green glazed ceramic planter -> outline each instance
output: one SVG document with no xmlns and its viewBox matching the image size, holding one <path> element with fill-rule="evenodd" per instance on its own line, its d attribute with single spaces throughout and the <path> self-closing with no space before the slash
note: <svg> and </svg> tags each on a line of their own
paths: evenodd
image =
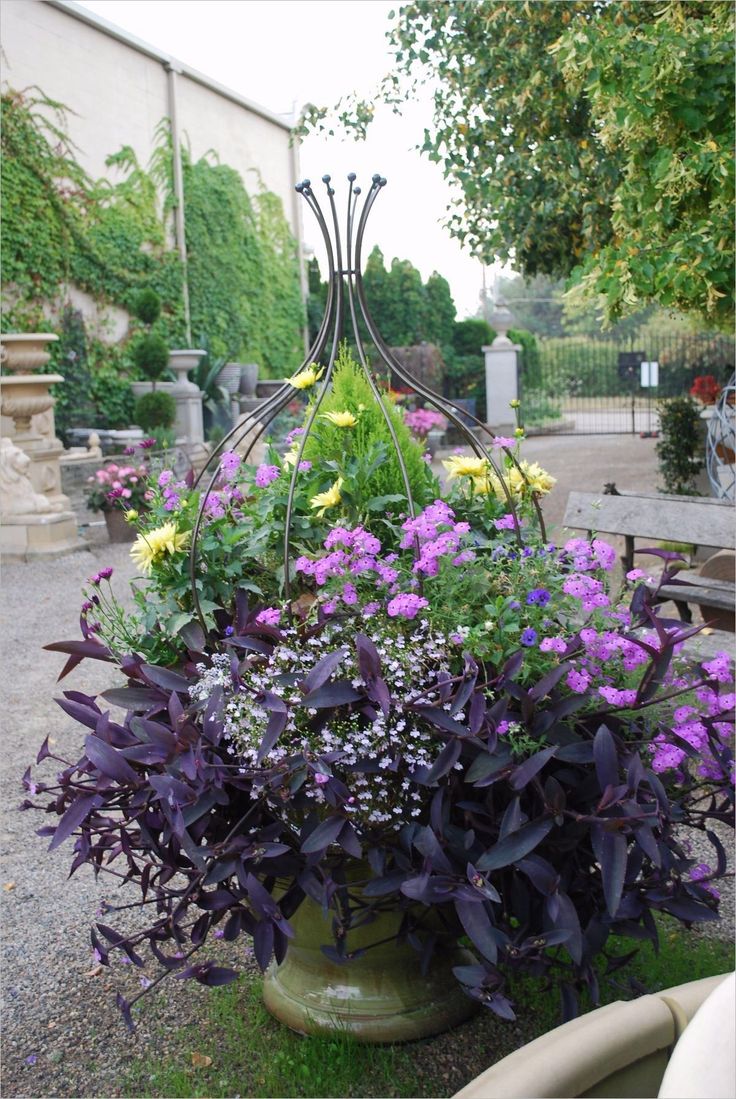
<svg viewBox="0 0 736 1099">
<path fill-rule="evenodd" d="M 461 991 L 451 967 L 476 962 L 470 953 L 451 944 L 438 946 L 426 977 L 421 974 L 419 956 L 412 946 L 381 941 L 397 933 L 402 914 L 390 911 L 380 914 L 373 923 L 347 933 L 347 952 L 354 951 L 382 942 L 360 957 L 341 965 L 330 961 L 319 948 L 332 942 L 332 912 L 325 919 L 321 907 L 307 897 L 290 921 L 296 933 L 282 965 L 271 964 L 264 978 L 264 1003 L 271 1014 L 296 1032 L 312 1034 L 341 1030 L 366 1043 L 402 1042 L 432 1036 L 462 1023 L 475 1013 L 478 1006 Z"/>
</svg>

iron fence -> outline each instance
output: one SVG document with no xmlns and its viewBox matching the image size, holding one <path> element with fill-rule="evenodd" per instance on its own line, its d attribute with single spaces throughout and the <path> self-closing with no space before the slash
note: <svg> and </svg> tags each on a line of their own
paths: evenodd
<svg viewBox="0 0 736 1099">
<path fill-rule="evenodd" d="M 649 434 L 659 431 L 657 405 L 660 400 L 689 393 L 697 376 L 712 375 L 720 385 L 725 385 L 734 369 L 735 344 L 732 338 L 721 335 L 654 335 L 625 342 L 578 337 L 538 340 L 537 347 L 526 350 L 521 361 L 520 384 L 525 424 L 539 432 L 576 434 L 619 433 Z"/>
</svg>

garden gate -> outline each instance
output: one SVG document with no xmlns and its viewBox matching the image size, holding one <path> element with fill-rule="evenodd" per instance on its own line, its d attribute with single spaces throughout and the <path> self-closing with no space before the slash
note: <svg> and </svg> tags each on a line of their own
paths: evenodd
<svg viewBox="0 0 736 1099">
<path fill-rule="evenodd" d="M 697 376 L 712 375 L 720 385 L 725 385 L 734 369 L 734 339 L 721 335 L 659 335 L 653 334 L 626 341 L 585 337 L 545 338 L 523 352 L 520 373 L 520 385 L 525 425 L 539 433 L 588 434 L 619 433 L 647 434 L 658 431 L 657 403 L 660 399 L 687 394 Z"/>
</svg>

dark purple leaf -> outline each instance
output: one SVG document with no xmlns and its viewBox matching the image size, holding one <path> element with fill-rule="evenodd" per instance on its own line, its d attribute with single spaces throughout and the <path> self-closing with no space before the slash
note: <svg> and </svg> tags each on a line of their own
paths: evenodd
<svg viewBox="0 0 736 1099">
<path fill-rule="evenodd" d="M 595 767 L 601 791 L 604 791 L 607 786 L 615 786 L 619 779 L 619 762 L 614 740 L 606 725 L 601 725 L 596 732 L 593 744 Z"/>
<path fill-rule="evenodd" d="M 144 712 L 161 702 L 161 696 L 160 692 L 143 687 L 124 687 L 122 688 L 112 688 L 101 693 L 101 697 L 111 704 L 125 710 Z"/>
<path fill-rule="evenodd" d="M 536 847 L 552 828 L 554 822 L 549 818 L 541 818 L 527 824 L 516 832 L 511 834 L 492 847 L 476 861 L 477 868 L 484 872 L 504 867 L 525 857 Z"/>
<path fill-rule="evenodd" d="M 508 804 L 501 821 L 499 832 L 499 838 L 503 839 L 508 835 L 512 833 L 517 832 L 524 822 L 521 811 L 520 804 L 520 798 L 517 796 Z"/>
<path fill-rule="evenodd" d="M 183 693 L 187 693 L 190 685 L 190 681 L 180 674 L 167 668 L 162 668 L 144 663 L 141 667 L 141 673 L 145 680 L 168 691 L 173 691 Z"/>
<path fill-rule="evenodd" d="M 238 979 L 238 973 L 231 968 L 218 966 L 207 963 L 207 966 L 202 974 L 196 977 L 197 982 L 209 987 L 216 987 L 228 984 Z"/>
<path fill-rule="evenodd" d="M 190 621 L 183 626 L 178 632 L 178 636 L 184 643 L 190 652 L 199 653 L 203 653 L 206 645 L 206 639 L 203 631 L 199 623 L 195 621 Z"/>
<path fill-rule="evenodd" d="M 119 751 L 93 735 L 89 735 L 85 741 L 85 754 L 90 761 L 103 774 L 122 784 L 139 784 L 139 779 L 137 774 Z"/>
<path fill-rule="evenodd" d="M 477 735 L 483 726 L 486 715 L 486 702 L 484 692 L 479 690 L 474 693 L 471 700 L 470 708 L 468 718 L 468 724 L 470 731 L 473 735 Z"/>
<path fill-rule="evenodd" d="M 577 964 L 581 964 L 583 951 L 583 939 L 578 914 L 574 904 L 568 895 L 564 892 L 560 892 L 553 897 L 548 898 L 547 909 L 553 924 L 556 928 L 567 931 L 569 935 L 565 942 L 565 948 L 572 959 Z M 554 898 L 555 902 L 556 913 L 553 919 L 550 910 L 550 903 Z"/>
<path fill-rule="evenodd" d="M 359 670 L 364 681 L 368 683 L 378 677 L 381 672 L 381 663 L 377 648 L 372 640 L 363 633 L 359 633 L 355 636 Z"/>
<path fill-rule="evenodd" d="M 552 746 L 541 751 L 532 756 L 512 771 L 509 780 L 511 787 L 517 791 L 523 789 L 557 751 L 557 746 Z"/>
<path fill-rule="evenodd" d="M 536 683 L 529 691 L 529 697 L 535 701 L 539 701 L 546 696 L 569 670 L 572 665 L 568 662 L 563 662 L 553 668 Z"/>
<path fill-rule="evenodd" d="M 626 873 L 628 846 L 625 836 L 618 832 L 611 832 L 599 826 L 594 826 L 591 831 L 597 857 L 600 863 L 603 886 L 607 909 L 611 916 L 615 916 L 620 903 Z"/>
<path fill-rule="evenodd" d="M 559 875 L 552 865 L 540 856 L 532 855 L 516 863 L 517 868 L 527 876 L 538 891 L 543 895 L 548 896 L 556 892 L 559 886 L 560 879 Z"/>
<path fill-rule="evenodd" d="M 484 902 L 471 902 L 460 899 L 454 901 L 457 914 L 466 933 L 479 951 L 491 962 L 496 962 L 498 954 L 498 946 L 490 919 Z"/>
<path fill-rule="evenodd" d="M 80 723 L 95 731 L 100 715 L 99 709 L 84 705 L 69 699 L 64 698 L 54 700 L 60 707 L 66 713 Z"/>
<path fill-rule="evenodd" d="M 336 707 L 354 702 L 364 698 L 364 694 L 352 687 L 351 683 L 346 680 L 339 680 L 320 687 L 307 694 L 302 700 L 302 705 L 307 707 L 316 709 Z"/>
<path fill-rule="evenodd" d="M 411 707 L 419 716 L 429 723 L 442 730 L 450 733 L 456 736 L 465 737 L 469 735 L 469 729 L 463 725 L 451 718 L 447 711 L 440 707 L 419 705 Z"/>
<path fill-rule="evenodd" d="M 67 808 L 57 826 L 48 849 L 50 851 L 55 849 L 83 823 L 91 811 L 103 804 L 103 797 L 98 794 L 79 795 Z"/>
<path fill-rule="evenodd" d="M 272 921 L 266 918 L 259 921 L 256 925 L 253 935 L 253 939 L 254 951 L 257 963 L 262 971 L 266 970 L 270 962 L 273 953 L 274 937 L 274 931 Z"/>
<path fill-rule="evenodd" d="M 286 727 L 288 720 L 288 712 L 284 712 L 272 711 L 269 717 L 266 730 L 261 741 L 258 751 L 256 762 L 260 765 L 272 749 L 283 731 Z"/>
<path fill-rule="evenodd" d="M 703 921 L 713 921 L 719 919 L 718 913 L 706 905 L 688 897 L 679 897 L 663 902 L 661 907 L 675 917 L 686 922 Z"/>
<path fill-rule="evenodd" d="M 346 820 L 342 828 L 338 834 L 336 842 L 349 854 L 355 858 L 360 859 L 362 856 L 362 848 L 352 824 Z"/>
<path fill-rule="evenodd" d="M 349 651 L 345 647 L 323 656 L 310 671 L 301 684 L 302 691 L 306 695 L 327 683 L 333 673 L 344 661 Z"/>
<path fill-rule="evenodd" d="M 319 824 L 304 841 L 301 846 L 301 851 L 305 854 L 324 851 L 330 844 L 336 842 L 345 822 L 345 817 L 332 816 Z"/>
<path fill-rule="evenodd" d="M 446 775 L 453 767 L 459 758 L 461 751 L 461 744 L 459 740 L 453 738 L 444 747 L 435 761 L 430 768 L 418 768 L 414 774 L 414 781 L 420 782 L 425 785 L 431 785 Z"/>
</svg>

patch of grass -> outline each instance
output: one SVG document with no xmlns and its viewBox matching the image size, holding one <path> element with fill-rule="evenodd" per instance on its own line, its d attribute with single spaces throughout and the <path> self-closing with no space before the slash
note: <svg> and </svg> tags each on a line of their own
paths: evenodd
<svg viewBox="0 0 736 1099">
<path fill-rule="evenodd" d="M 498 1059 L 560 1024 L 560 1003 L 557 988 L 544 988 L 532 978 L 515 981 L 513 991 L 519 1023 L 507 1024 L 486 1011 L 456 1030 L 434 1038 L 401 1046 L 365 1046 L 341 1032 L 332 1036 L 301 1037 L 274 1020 L 261 1004 L 261 980 L 246 976 L 230 986 L 210 991 L 203 1018 L 165 1039 L 177 1052 L 168 1059 L 134 1064 L 121 1094 L 156 1097 L 250 1097 L 264 1099 L 281 1096 L 308 1097 L 449 1096 Z M 627 999 L 733 969 L 733 945 L 685 930 L 671 917 L 658 918 L 660 938 L 659 954 L 650 943 L 612 938 L 609 953 L 625 954 L 638 947 L 638 954 L 626 968 L 608 977 L 600 974 L 600 1004 Z M 591 1010 L 594 1005 L 583 1001 L 581 1011 Z"/>
<path fill-rule="evenodd" d="M 263 1097 L 286 1096 L 292 1097 L 413 1096 L 409 1059 L 402 1046 L 363 1046 L 344 1032 L 328 1036 L 302 1037 L 276 1021 L 264 1008 L 261 998 L 261 981 L 244 976 L 237 982 L 211 992 L 206 1016 L 197 1028 L 182 1028 L 175 1041 L 182 1051 L 168 1063 L 148 1062 L 133 1067 L 122 1094 L 175 1097 Z"/>
</svg>

